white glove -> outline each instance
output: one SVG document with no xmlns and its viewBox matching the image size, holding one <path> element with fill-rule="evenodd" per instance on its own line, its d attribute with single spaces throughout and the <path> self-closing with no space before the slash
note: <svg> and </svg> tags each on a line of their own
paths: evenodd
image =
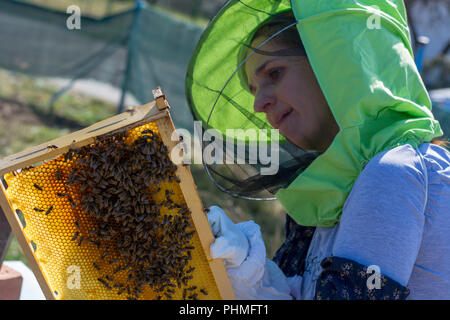
<svg viewBox="0 0 450 320">
<path fill-rule="evenodd" d="M 210 207 L 207 215 L 208 221 L 212 229 L 213 234 L 216 239 L 210 248 L 210 254 L 212 258 L 222 258 L 226 267 L 239 266 L 244 260 L 247 257 L 249 248 L 249 243 L 246 237 L 239 229 L 227 216 L 222 209 L 216 206 Z"/>
<path fill-rule="evenodd" d="M 299 287 L 299 278 L 288 279 L 273 261 L 266 259 L 266 251 L 259 226 L 252 221 L 235 224 L 228 218 L 221 208 L 213 206 L 207 214 L 213 233 L 217 237 L 215 242 L 210 246 L 210 253 L 212 258 L 220 258 L 224 259 L 225 266 L 232 286 L 237 299 L 245 300 L 256 299 L 292 299 L 290 284 Z"/>
</svg>

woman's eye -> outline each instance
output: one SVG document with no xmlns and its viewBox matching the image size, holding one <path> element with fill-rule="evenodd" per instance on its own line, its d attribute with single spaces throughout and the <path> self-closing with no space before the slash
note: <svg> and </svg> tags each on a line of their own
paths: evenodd
<svg viewBox="0 0 450 320">
<path fill-rule="evenodd" d="M 269 73 L 269 77 L 273 80 L 277 80 L 281 74 L 282 73 L 282 69 L 280 68 L 276 68 L 278 69 L 271 70 Z"/>
</svg>

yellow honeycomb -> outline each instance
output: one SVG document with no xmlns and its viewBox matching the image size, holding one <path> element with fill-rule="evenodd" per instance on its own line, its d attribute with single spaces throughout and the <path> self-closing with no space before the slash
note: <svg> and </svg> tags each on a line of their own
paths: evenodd
<svg viewBox="0 0 450 320">
<path fill-rule="evenodd" d="M 14 210 L 22 212 L 26 225 L 23 230 L 26 239 L 35 246 L 35 257 L 56 299 L 104 299 L 111 300 L 127 298 L 127 294 L 118 294 L 120 288 L 108 288 L 97 279 L 111 275 L 115 283 L 128 283 L 126 270 L 117 271 L 114 260 L 120 258 L 120 253 L 112 238 L 110 241 L 103 240 L 100 248 L 94 243 L 86 240 L 89 236 L 89 231 L 94 228 L 95 221 L 76 204 L 80 201 L 81 191 L 72 185 L 68 187 L 62 177 L 67 177 L 74 167 L 76 159 L 65 161 L 64 154 L 54 159 L 35 167 L 25 168 L 19 172 L 9 173 L 4 176 L 8 186 L 6 192 Z M 172 299 L 181 300 L 186 289 L 196 285 L 199 299 L 221 299 L 220 295 L 215 283 L 211 270 L 196 231 L 190 243 L 194 248 L 187 268 L 195 267 L 190 280 L 180 288 L 176 287 Z M 167 189 L 174 193 L 171 198 L 175 204 L 186 204 L 179 184 L 175 181 L 171 182 L 166 181 L 157 186 L 150 186 L 149 191 L 156 202 L 165 201 Z M 131 144 L 140 136 L 142 131 L 149 129 L 159 135 L 156 123 L 149 123 L 144 125 L 128 130 L 126 143 Z M 155 299 L 158 295 L 148 284 L 138 299 Z M 179 214 L 177 210 L 162 206 L 160 213 L 175 215 Z M 199 293 L 198 289 L 205 289 L 208 294 Z M 104 258 L 105 250 L 110 254 Z M 168 299 L 163 294 L 161 299 Z M 73 241 L 77 232 L 79 236 Z M 81 236 L 85 238 L 80 243 Z"/>
</svg>

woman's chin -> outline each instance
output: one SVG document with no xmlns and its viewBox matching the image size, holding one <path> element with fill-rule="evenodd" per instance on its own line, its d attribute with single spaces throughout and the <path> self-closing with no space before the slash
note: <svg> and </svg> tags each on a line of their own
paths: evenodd
<svg viewBox="0 0 450 320">
<path fill-rule="evenodd" d="M 280 134 L 284 136 L 290 143 L 301 149 L 306 151 L 305 147 L 308 147 L 297 138 L 294 137 L 287 132 L 282 132 L 280 129 Z"/>
</svg>

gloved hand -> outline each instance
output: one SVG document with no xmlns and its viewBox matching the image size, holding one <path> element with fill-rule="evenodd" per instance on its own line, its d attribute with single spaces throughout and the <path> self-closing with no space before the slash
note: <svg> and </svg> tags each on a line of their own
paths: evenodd
<svg viewBox="0 0 450 320">
<path fill-rule="evenodd" d="M 210 254 L 212 258 L 222 258 L 226 267 L 239 266 L 244 260 L 247 257 L 249 248 L 249 243 L 246 237 L 232 221 L 227 216 L 222 209 L 216 206 L 210 207 L 207 215 L 208 221 L 211 227 L 213 234 L 216 239 L 214 243 L 211 245 Z"/>
<path fill-rule="evenodd" d="M 291 284 L 299 288 L 299 283 L 298 278 L 288 280 L 280 269 L 273 261 L 266 259 L 266 251 L 259 226 L 252 221 L 235 224 L 229 219 L 221 208 L 214 206 L 210 208 L 207 216 L 216 240 L 210 247 L 210 253 L 212 258 L 222 258 L 224 262 L 230 281 L 237 299 L 292 299 L 291 290 Z"/>
</svg>

